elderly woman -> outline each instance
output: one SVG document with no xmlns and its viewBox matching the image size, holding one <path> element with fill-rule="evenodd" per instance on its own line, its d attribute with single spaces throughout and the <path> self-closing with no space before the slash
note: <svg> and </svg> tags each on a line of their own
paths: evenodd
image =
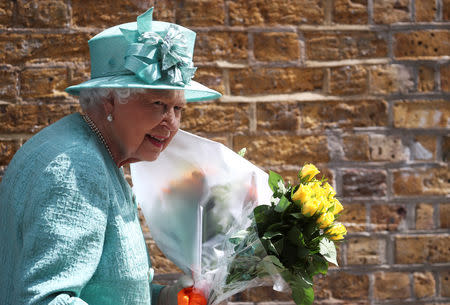
<svg viewBox="0 0 450 305">
<path fill-rule="evenodd" d="M 179 128 L 182 111 L 187 102 L 214 99 L 221 95 L 191 80 L 195 70 L 191 61 L 195 37 L 195 33 L 177 25 L 152 21 L 152 8 L 132 23 L 128 23 L 105 30 L 89 41 L 91 56 L 91 80 L 67 89 L 70 94 L 79 95 L 83 114 L 72 114 L 44 129 L 24 144 L 11 161 L 0 185 L 0 266 L 2 273 L 0 280 L 0 304 L 140 304 L 177 305 L 177 291 L 192 284 L 191 280 L 184 278 L 173 286 L 161 286 L 152 284 L 153 275 L 138 217 L 136 204 L 130 187 L 125 179 L 121 167 L 126 164 L 143 160 L 152 161 L 167 147 Z"/>
</svg>

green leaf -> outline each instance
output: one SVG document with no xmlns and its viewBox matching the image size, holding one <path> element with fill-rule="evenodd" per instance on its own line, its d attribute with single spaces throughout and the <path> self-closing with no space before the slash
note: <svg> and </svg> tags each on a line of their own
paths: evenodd
<svg viewBox="0 0 450 305">
<path fill-rule="evenodd" d="M 294 300 L 294 302 L 298 305 L 309 305 L 313 304 L 314 298 L 314 292 L 312 287 L 305 287 L 301 285 L 291 285 L 292 292 L 292 296 Z"/>
<path fill-rule="evenodd" d="M 246 230 L 242 230 L 237 232 L 228 240 L 232 243 L 235 244 L 239 244 L 248 234 L 248 232 Z"/>
<path fill-rule="evenodd" d="M 263 236 L 262 238 L 265 239 L 272 239 L 274 237 L 279 236 L 283 236 L 283 234 L 279 232 L 267 231 Z"/>
<path fill-rule="evenodd" d="M 283 195 L 275 208 L 275 211 L 278 212 L 282 213 L 283 212 L 290 206 L 291 202 Z"/>
<path fill-rule="evenodd" d="M 276 249 L 278 253 L 282 253 L 284 246 L 284 238 L 281 239 L 275 242 L 273 242 L 273 244 Z"/>
<path fill-rule="evenodd" d="M 278 191 L 278 183 L 279 181 L 283 181 L 282 177 L 278 174 L 272 171 L 269 171 L 269 185 L 272 191 L 275 193 Z"/>
<path fill-rule="evenodd" d="M 275 266 L 280 268 L 284 268 L 283 264 L 282 264 L 278 258 L 278 257 L 271 255 L 267 256 L 267 258 L 271 260 L 271 261 Z"/>
<path fill-rule="evenodd" d="M 303 215 L 301 213 L 295 212 L 297 213 L 291 213 L 290 215 L 293 217 L 297 219 L 299 219 L 303 218 Z"/>
<path fill-rule="evenodd" d="M 294 225 L 288 233 L 288 240 L 295 245 L 299 246 L 304 244 L 303 237 L 303 236 L 300 230 L 295 226 Z"/>
<path fill-rule="evenodd" d="M 320 242 L 319 246 L 320 250 L 320 254 L 324 256 L 325 259 L 329 262 L 334 264 L 338 267 L 337 258 L 337 253 L 335 245 L 333 241 L 331 241 L 327 238 L 323 238 Z"/>
<path fill-rule="evenodd" d="M 319 273 L 326 274 L 327 274 L 328 268 L 328 263 L 325 258 L 321 255 L 314 255 L 313 257 L 312 255 L 312 260 L 308 268 L 308 273 L 312 276 L 313 276 Z"/>
<path fill-rule="evenodd" d="M 238 153 L 238 155 L 241 155 L 239 156 L 244 157 L 246 153 L 246 149 L 247 150 L 245 147 L 241 149 Z"/>
</svg>

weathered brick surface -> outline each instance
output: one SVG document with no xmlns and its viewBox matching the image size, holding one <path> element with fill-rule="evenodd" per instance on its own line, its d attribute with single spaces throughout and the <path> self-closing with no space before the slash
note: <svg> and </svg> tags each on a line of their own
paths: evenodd
<svg viewBox="0 0 450 305">
<path fill-rule="evenodd" d="M 446 162 L 450 161 L 450 136 L 447 136 L 443 137 L 442 143 L 443 161 L 447 161 Z"/>
<path fill-rule="evenodd" d="M 383 264 L 386 260 L 386 243 L 384 239 L 382 239 L 371 237 L 358 237 L 356 238 L 351 238 L 347 240 L 347 264 L 353 265 Z"/>
<path fill-rule="evenodd" d="M 412 58 L 429 58 L 447 56 L 450 52 L 450 46 L 441 42 L 450 40 L 450 31 L 428 30 L 422 30 L 420 31 L 400 32 L 394 35 L 395 42 L 394 45 L 394 56 L 397 58 L 407 59 Z"/>
<path fill-rule="evenodd" d="M 324 9 L 322 1 L 318 0 L 278 0 L 272 1 L 270 6 L 263 0 L 255 0 L 247 1 L 233 0 L 228 2 L 230 23 L 232 25 L 257 25 L 268 24 L 272 25 L 277 24 L 321 24 L 324 20 Z"/>
<path fill-rule="evenodd" d="M 187 0 L 182 2 L 182 5 L 179 5 L 176 10 L 176 23 L 185 26 L 206 26 L 220 25 L 224 24 L 225 18 L 225 5 L 224 0 Z"/>
<path fill-rule="evenodd" d="M 421 230 L 432 230 L 434 227 L 434 221 L 433 216 L 434 212 L 434 208 L 432 204 L 418 204 L 416 207 L 416 219 L 415 223 L 416 225 L 416 229 Z"/>
<path fill-rule="evenodd" d="M 196 71 L 194 78 L 194 80 L 206 86 L 223 94 L 225 94 L 225 86 L 223 77 L 223 73 L 220 69 L 216 68 L 201 68 Z"/>
<path fill-rule="evenodd" d="M 6 28 L 11 26 L 13 22 L 14 6 L 14 2 L 12 1 L 2 1 L 0 4 L 0 28 Z"/>
<path fill-rule="evenodd" d="M 70 23 L 70 14 L 68 5 L 66 0 L 34 0 L 30 1 L 26 0 L 19 0 L 17 3 L 17 25 L 23 27 L 33 27 L 56 28 L 67 27 Z"/>
<path fill-rule="evenodd" d="M 404 146 L 400 137 L 394 136 L 375 134 L 370 136 L 368 142 L 370 154 L 370 160 L 375 161 L 390 161 L 392 162 L 405 161 L 407 158 L 406 148 Z"/>
<path fill-rule="evenodd" d="M 450 92 L 450 65 L 443 65 L 445 66 L 441 66 L 440 71 L 441 89 L 446 92 Z"/>
<path fill-rule="evenodd" d="M 297 103 L 285 103 L 263 103 L 257 104 L 256 118 L 258 131 L 269 131 L 273 130 L 292 131 L 297 131 L 300 127 L 301 113 L 300 108 L 301 106 Z"/>
<path fill-rule="evenodd" d="M 382 100 L 360 100 L 362 101 L 342 102 L 317 102 L 305 104 L 302 110 L 302 127 L 308 129 L 331 128 L 345 128 L 358 127 L 381 126 L 386 126 L 388 122 L 387 103 Z"/>
<path fill-rule="evenodd" d="M 367 0 L 333 0 L 334 5 L 334 9 L 333 20 L 335 23 L 344 24 L 368 24 L 368 13 Z"/>
<path fill-rule="evenodd" d="M 395 195 L 405 196 L 424 195 L 444 195 L 449 193 L 450 187 L 449 177 L 450 173 L 447 166 L 443 166 L 438 168 L 414 168 L 414 170 L 397 170 L 393 171 L 393 190 Z"/>
<path fill-rule="evenodd" d="M 435 76 L 434 69 L 433 67 L 421 66 L 419 69 L 418 91 L 423 92 L 430 92 L 435 90 Z"/>
<path fill-rule="evenodd" d="M 0 133 L 35 133 L 41 129 L 54 122 L 66 115 L 80 110 L 78 105 L 4 105 L 0 105 L 0 120 L 3 124 L 0 124 Z"/>
<path fill-rule="evenodd" d="M 359 299 L 366 298 L 368 294 L 369 282 L 368 276 L 366 275 L 353 274 L 344 272 L 338 272 L 328 276 L 328 284 L 332 291 L 333 298 L 342 299 Z"/>
<path fill-rule="evenodd" d="M 404 93 L 410 92 L 414 91 L 414 74 L 412 69 L 406 66 L 394 64 L 395 65 L 385 65 L 375 66 L 371 67 L 369 71 L 370 81 L 370 92 L 374 94 L 383 94 Z"/>
<path fill-rule="evenodd" d="M 395 262 L 399 264 L 408 264 L 439 263 L 443 263 L 447 262 L 450 254 L 450 250 L 448 246 L 450 241 L 450 235 L 418 235 L 416 236 L 397 236 L 395 242 Z"/>
<path fill-rule="evenodd" d="M 298 36 L 296 33 L 275 33 L 255 33 L 253 38 L 254 42 L 254 48 L 253 52 L 256 60 L 263 61 L 294 61 L 300 59 L 300 49 L 299 45 Z"/>
<path fill-rule="evenodd" d="M 407 273 L 399 272 L 378 272 L 375 274 L 374 293 L 374 297 L 381 300 L 392 299 L 402 299 L 410 297 L 410 284 L 409 277 Z"/>
<path fill-rule="evenodd" d="M 329 157 L 326 138 L 323 136 L 234 136 L 233 147 L 235 151 L 245 147 L 247 148 L 247 159 L 261 166 L 271 166 L 290 164 L 303 164 L 307 162 L 317 163 L 328 162 Z"/>
<path fill-rule="evenodd" d="M 387 231 L 406 230 L 406 224 L 407 210 L 405 206 L 399 205 L 372 205 L 370 213 L 370 222 L 374 231 Z"/>
<path fill-rule="evenodd" d="M 319 68 L 257 68 L 255 69 L 242 69 L 230 70 L 229 74 L 230 80 L 230 88 L 232 96 L 233 95 L 276 94 L 322 90 L 323 70 Z"/>
<path fill-rule="evenodd" d="M 440 295 L 444 297 L 450 297 L 450 271 L 442 271 L 444 272 L 440 272 L 441 294 Z"/>
<path fill-rule="evenodd" d="M 145 12 L 150 7 L 153 1 L 145 0 L 109 1 L 105 0 L 95 1 L 71 0 L 72 12 L 72 21 L 74 25 L 81 27 L 97 27 L 103 29 L 115 25 L 135 21 L 137 16 Z"/>
<path fill-rule="evenodd" d="M 366 92 L 368 88 L 368 82 L 367 77 L 368 73 L 366 68 L 362 66 L 342 66 L 344 67 L 333 68 L 331 69 L 330 82 L 330 94 L 335 95 L 349 95 L 362 94 Z"/>
<path fill-rule="evenodd" d="M 10 161 L 15 153 L 20 147 L 20 142 L 17 140 L 0 139 L 0 164 L 1 166 L 8 165 Z"/>
<path fill-rule="evenodd" d="M 423 22 L 429 22 L 435 20 L 437 9 L 436 3 L 435 1 L 423 0 L 416 0 L 415 3 L 415 15 L 416 21 Z"/>
<path fill-rule="evenodd" d="M 20 73 L 20 90 L 22 98 L 33 98 L 56 97 L 64 96 L 68 95 L 63 91 L 68 85 L 67 77 L 68 73 L 66 68 L 40 68 L 36 69 L 27 69 Z"/>
<path fill-rule="evenodd" d="M 248 38 L 246 33 L 240 32 L 215 32 L 198 33 L 195 46 L 194 58 L 193 62 L 199 62 L 220 60 L 229 61 L 241 61 L 247 59 L 248 53 Z"/>
<path fill-rule="evenodd" d="M 386 57 L 388 48 L 387 37 L 384 33 L 378 32 L 355 31 L 353 32 L 335 32 L 337 31 L 315 32 L 307 32 L 304 34 L 307 53 L 305 54 L 309 60 L 328 60 L 349 59 L 372 58 Z"/>
<path fill-rule="evenodd" d="M 257 287 L 249 289 L 232 297 L 230 301 L 249 302 L 262 302 L 270 300 L 272 302 L 288 302 L 292 301 L 290 294 L 286 293 L 278 292 L 274 291 L 271 286 L 264 286 L 260 287 Z"/>
<path fill-rule="evenodd" d="M 384 0 L 382 1 L 374 1 L 373 8 L 373 18 L 375 23 L 382 24 L 388 24 L 409 21 L 411 20 L 411 0 Z"/>
<path fill-rule="evenodd" d="M 450 20 L 450 0 L 442 0 L 442 2 L 443 20 L 448 21 Z"/>
<path fill-rule="evenodd" d="M 366 209 L 365 205 L 361 204 L 348 204 L 344 201 L 343 203 L 345 207 L 341 213 L 339 219 L 340 222 L 344 223 L 349 233 L 350 232 L 361 232 L 367 230 L 366 221 Z"/>
<path fill-rule="evenodd" d="M 414 293 L 417 298 L 425 298 L 430 297 L 435 295 L 436 291 L 436 283 L 433 274 L 430 272 L 416 272 L 413 274 L 414 280 Z"/>
<path fill-rule="evenodd" d="M 440 227 L 443 228 L 450 228 L 450 204 L 440 204 L 439 208 L 440 222 Z"/>
<path fill-rule="evenodd" d="M 1 69 L 0 72 L 0 83 L 3 84 L 0 88 L 0 100 L 6 100 L 13 99 L 17 96 L 18 92 L 18 73 L 15 71 L 10 70 L 6 69 Z"/>
<path fill-rule="evenodd" d="M 342 195 L 346 197 L 373 196 L 385 196 L 387 191 L 387 186 L 386 182 L 387 176 L 385 170 L 379 170 L 369 169 L 365 170 L 359 169 L 354 169 L 350 170 L 345 170 L 342 176 L 342 188 L 343 192 Z"/>
<path fill-rule="evenodd" d="M 368 161 L 370 156 L 369 138 L 367 134 L 352 134 L 343 136 L 342 143 L 343 150 L 344 154 L 344 159 L 351 161 Z"/>
<path fill-rule="evenodd" d="M 394 126 L 398 128 L 450 128 L 450 104 L 448 101 L 440 100 L 433 100 L 429 101 L 419 100 L 414 101 L 399 101 L 394 104 L 393 112 L 394 120 Z"/>
<path fill-rule="evenodd" d="M 249 108 L 248 104 L 207 104 L 203 103 L 199 104 L 189 105 L 185 108 L 181 128 L 191 132 L 224 132 L 247 131 L 249 127 L 249 121 L 248 116 Z"/>
<path fill-rule="evenodd" d="M 19 65 L 27 63 L 36 63 L 53 61 L 62 62 L 87 61 L 89 57 L 87 40 L 93 35 L 86 33 L 74 33 L 58 34 L 48 33 L 42 34 L 38 33 L 34 34 L 21 34 L 9 32 L 4 32 L 0 37 L 0 49 L 4 51 L 0 53 L 0 63 L 16 64 Z"/>
<path fill-rule="evenodd" d="M 411 159 L 416 160 L 436 160 L 437 141 L 437 137 L 430 136 L 424 135 L 426 136 L 416 136 L 413 140 L 409 147 L 411 155 Z"/>
</svg>

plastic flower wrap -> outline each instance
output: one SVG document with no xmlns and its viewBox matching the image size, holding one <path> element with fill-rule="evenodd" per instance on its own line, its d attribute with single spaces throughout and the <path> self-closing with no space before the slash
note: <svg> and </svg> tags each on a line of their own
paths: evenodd
<svg viewBox="0 0 450 305">
<path fill-rule="evenodd" d="M 209 305 L 215 305 L 231 296 L 248 288 L 266 284 L 268 277 L 274 284 L 274 289 L 281 291 L 290 291 L 296 304 L 311 304 L 313 299 L 312 278 L 316 273 L 326 273 L 328 261 L 336 264 L 336 251 L 332 240 L 342 239 L 346 232 L 344 227 L 335 221 L 342 208 L 331 186 L 314 178 L 318 171 L 313 165 L 304 166 L 299 174 L 300 184 L 296 185 L 285 184 L 280 176 L 272 172 L 268 175 L 239 155 L 220 144 L 179 130 L 169 146 L 155 162 L 141 162 L 132 164 L 131 169 L 134 190 L 154 240 L 163 253 L 187 274 L 193 275 L 196 290 L 200 290 L 206 296 Z"/>
</svg>

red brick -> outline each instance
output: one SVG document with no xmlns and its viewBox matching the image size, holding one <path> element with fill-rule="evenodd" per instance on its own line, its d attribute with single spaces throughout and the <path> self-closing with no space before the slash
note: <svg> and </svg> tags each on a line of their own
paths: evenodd
<svg viewBox="0 0 450 305">
<path fill-rule="evenodd" d="M 191 132 L 207 132 L 211 133 L 224 132 L 228 132 L 247 131 L 249 128 L 249 121 L 248 116 L 249 108 L 249 104 L 235 104 L 229 103 L 225 104 L 217 103 L 202 103 L 198 104 L 191 104 L 186 107 L 183 116 L 181 128 Z"/>
<path fill-rule="evenodd" d="M 35 28 L 54 28 L 67 27 L 70 22 L 70 17 L 69 8 L 66 0 L 17 0 L 17 22 L 19 26 Z"/>
<path fill-rule="evenodd" d="M 3 1 L 1 2 L 0 3 L 0 28 L 4 28 L 11 27 L 13 22 L 14 6 L 14 2 L 12 1 Z"/>
<path fill-rule="evenodd" d="M 386 243 L 384 239 L 382 239 L 371 237 L 358 237 L 354 238 L 350 238 L 346 240 L 347 248 L 347 264 L 352 265 L 361 265 L 380 264 L 385 263 L 386 259 L 385 257 L 386 249 Z"/>
<path fill-rule="evenodd" d="M 305 163 L 323 163 L 329 161 L 326 136 L 306 136 L 284 135 L 268 135 L 264 136 L 234 136 L 233 145 L 234 150 L 238 150 L 244 147 L 248 148 L 246 157 L 252 162 L 261 166 L 266 166 L 270 167 L 282 165 L 292 165 L 299 166 Z"/>
<path fill-rule="evenodd" d="M 242 69 L 230 70 L 229 74 L 230 80 L 230 89 L 232 95 L 244 95 L 267 94 L 281 94 L 319 90 L 322 88 L 323 74 L 322 69 L 308 68 L 256 68 L 254 69 Z"/>
<path fill-rule="evenodd" d="M 362 127 L 377 126 L 387 126 L 388 121 L 387 104 L 384 100 L 363 100 L 362 101 L 336 102 L 322 102 L 306 103 L 302 108 L 302 128 L 309 129 L 340 128 Z"/>
<path fill-rule="evenodd" d="M 424 0 L 415 0 L 415 13 L 416 21 L 421 22 L 430 22 L 434 20 L 435 20 L 436 12 L 437 10 L 436 1 Z"/>
<path fill-rule="evenodd" d="M 72 21 L 74 25 L 82 27 L 96 27 L 104 29 L 119 24 L 136 21 L 137 16 L 145 12 L 150 6 L 151 1 L 145 0 L 141 1 L 131 0 L 115 1 L 101 0 L 95 1 L 71 0 L 72 12 Z"/>
<path fill-rule="evenodd" d="M 387 38 L 383 33 L 360 31 L 348 32 L 334 31 L 318 32 L 317 31 L 304 33 L 306 50 L 306 55 L 309 60 L 332 60 L 353 59 L 372 58 L 387 57 Z"/>
<path fill-rule="evenodd" d="M 367 0 L 334 0 L 334 13 L 333 20 L 335 23 L 348 24 L 368 24 L 368 13 Z"/>
<path fill-rule="evenodd" d="M 407 210 L 405 206 L 399 205 L 371 205 L 370 222 L 372 227 L 374 231 L 394 231 L 403 229 L 406 229 L 406 224 Z"/>
<path fill-rule="evenodd" d="M 432 59 L 447 56 L 450 54 L 450 45 L 441 43 L 444 41 L 450 41 L 450 31 L 436 30 L 421 30 L 419 31 L 401 32 L 394 34 L 394 57 L 400 59 Z"/>
<path fill-rule="evenodd" d="M 276 130 L 289 131 L 294 131 L 299 130 L 300 126 L 300 121 L 301 117 L 300 112 L 300 105 L 297 103 L 256 103 L 257 111 L 256 109 L 257 131 L 272 131 Z"/>
<path fill-rule="evenodd" d="M 15 140 L 11 139 L 12 140 L 4 139 L 0 139 L 0 165 L 8 165 L 12 158 L 16 152 L 20 147 L 20 143 L 19 140 Z"/>
<path fill-rule="evenodd" d="M 193 61 L 196 62 L 209 62 L 218 60 L 229 61 L 243 61 L 247 59 L 248 55 L 248 38 L 246 33 L 240 32 L 210 31 L 212 32 L 201 32 L 197 34 L 196 42 Z"/>
<path fill-rule="evenodd" d="M 297 33 L 254 33 L 254 53 L 256 60 L 263 61 L 297 61 L 300 57 L 300 51 L 298 37 Z"/>
<path fill-rule="evenodd" d="M 386 196 L 387 192 L 387 176 L 385 170 L 367 169 L 356 169 L 352 170 L 346 170 L 343 172 L 342 181 L 343 196 L 346 197 L 377 196 Z"/>
<path fill-rule="evenodd" d="M 0 124 L 0 133 L 35 133 L 50 124 L 56 121 L 64 116 L 77 111 L 80 109 L 78 105 L 45 105 L 0 105 L 0 120 L 3 124 Z"/>
<path fill-rule="evenodd" d="M 374 293 L 374 297 L 379 300 L 396 299 L 405 299 L 411 296 L 410 289 L 410 284 L 409 277 L 407 273 L 399 272 L 377 272 L 375 274 Z"/>
<path fill-rule="evenodd" d="M 225 13 L 224 6 L 225 8 L 224 0 L 184 0 L 181 5 L 178 6 L 176 10 L 176 23 L 187 27 L 194 26 L 203 26 L 205 27 L 217 25 L 223 25 L 225 21 Z"/>
<path fill-rule="evenodd" d="M 438 263 L 447 263 L 450 256 L 450 249 L 448 246 L 450 243 L 450 235 L 409 235 L 407 236 L 397 236 L 395 240 L 395 263 L 400 264 L 415 264 Z"/>
<path fill-rule="evenodd" d="M 441 87 L 442 91 L 449 92 L 450 92 L 450 65 L 442 65 L 440 69 L 440 73 Z"/>
<path fill-rule="evenodd" d="M 63 90 L 68 86 L 67 75 L 67 68 L 40 68 L 38 69 L 27 69 L 22 72 L 20 76 L 21 82 L 21 96 L 24 98 L 34 98 L 55 97 L 68 96 Z"/>
<path fill-rule="evenodd" d="M 366 209 L 365 205 L 361 204 L 346 204 L 344 201 L 344 209 L 341 213 L 339 217 L 339 221 L 343 223 L 346 227 L 349 233 L 367 231 L 366 222 Z"/>
<path fill-rule="evenodd" d="M 88 33 L 76 33 L 56 34 L 50 33 L 42 34 L 38 33 L 20 34 L 7 32 L 0 35 L 0 50 L 4 50 L 0 55 L 0 63 L 15 64 L 20 65 L 28 63 L 55 62 L 68 62 L 89 61 L 89 56 L 88 45 L 87 41 L 92 35 Z"/>
<path fill-rule="evenodd" d="M 269 6 L 265 0 L 255 0 L 247 1 L 233 0 L 228 2 L 230 22 L 231 25 L 260 25 L 291 24 L 320 24 L 324 22 L 324 9 L 322 1 L 318 0 L 272 0 Z"/>
<path fill-rule="evenodd" d="M 450 102 L 443 100 L 416 100 L 412 101 L 399 101 L 394 103 L 393 112 L 394 126 L 397 128 L 446 128 L 450 127 Z"/>
<path fill-rule="evenodd" d="M 330 94 L 337 95 L 354 95 L 366 93 L 368 89 L 367 68 L 360 66 L 343 66 L 345 67 L 331 68 L 330 81 Z"/>
<path fill-rule="evenodd" d="M 450 188 L 450 172 L 446 166 L 435 168 L 419 168 L 399 170 L 393 171 L 393 186 L 394 194 L 400 196 L 435 195 L 448 195 Z"/>
<path fill-rule="evenodd" d="M 374 1 L 373 8 L 373 18 L 375 23 L 386 24 L 390 24 L 394 23 L 410 21 L 411 17 L 410 18 L 411 12 L 410 7 L 411 5 L 410 0 L 384 0 L 382 1 Z"/>
</svg>

